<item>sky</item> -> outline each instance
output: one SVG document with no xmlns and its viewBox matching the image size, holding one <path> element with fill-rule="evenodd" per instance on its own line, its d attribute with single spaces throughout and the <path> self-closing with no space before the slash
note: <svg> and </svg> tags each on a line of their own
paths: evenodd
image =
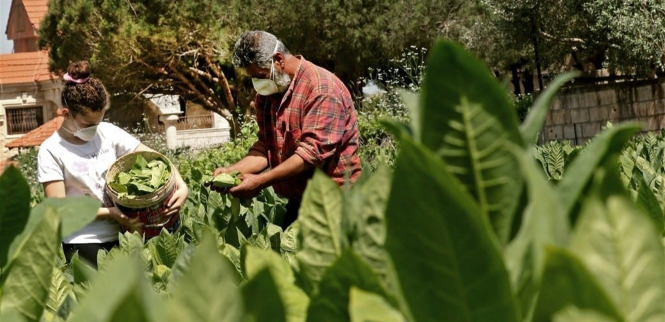
<svg viewBox="0 0 665 322">
<path fill-rule="evenodd" d="M 0 0 L 0 54 L 4 54 L 11 53 L 13 48 L 13 42 L 6 39 L 6 33 L 5 35 L 9 12 L 11 7 L 12 0 Z"/>
</svg>

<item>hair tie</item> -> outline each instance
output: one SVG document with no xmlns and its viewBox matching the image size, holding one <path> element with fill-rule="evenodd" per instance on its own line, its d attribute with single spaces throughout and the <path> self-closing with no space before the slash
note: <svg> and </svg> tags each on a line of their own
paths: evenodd
<svg viewBox="0 0 665 322">
<path fill-rule="evenodd" d="M 64 79 L 66 83 L 72 83 L 81 84 L 87 82 L 89 79 L 89 77 L 84 78 L 80 79 L 75 79 L 71 77 L 67 72 L 65 75 L 64 73 L 63 79 Z"/>
</svg>

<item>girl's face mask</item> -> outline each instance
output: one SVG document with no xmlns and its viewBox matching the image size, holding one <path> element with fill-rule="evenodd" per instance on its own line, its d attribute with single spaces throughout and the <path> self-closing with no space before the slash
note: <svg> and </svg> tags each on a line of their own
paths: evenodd
<svg viewBox="0 0 665 322">
<path fill-rule="evenodd" d="M 71 133 L 75 136 L 85 141 L 91 141 L 95 137 L 97 133 L 97 129 L 98 125 L 94 125 L 89 127 L 83 128 L 82 129 L 77 126 L 75 121 L 74 123 L 77 128 L 76 132 Z"/>
<path fill-rule="evenodd" d="M 84 141 L 91 141 L 95 137 L 97 133 L 97 129 L 98 125 L 94 125 L 89 127 L 84 128 L 80 128 L 72 116 L 71 120 L 74 125 L 77 129 L 75 131 L 71 131 L 65 127 L 61 127 L 64 129 L 68 132 L 80 139 Z"/>
</svg>

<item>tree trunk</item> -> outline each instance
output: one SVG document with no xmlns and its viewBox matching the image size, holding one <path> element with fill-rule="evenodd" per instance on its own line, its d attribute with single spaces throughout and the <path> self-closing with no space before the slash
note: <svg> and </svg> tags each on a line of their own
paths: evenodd
<svg viewBox="0 0 665 322">
<path fill-rule="evenodd" d="M 518 72 L 517 67 L 516 65 L 511 65 L 511 69 L 512 77 L 511 82 L 513 86 L 514 90 L 513 91 L 516 96 L 517 96 L 521 94 L 521 90 L 519 76 Z"/>
</svg>

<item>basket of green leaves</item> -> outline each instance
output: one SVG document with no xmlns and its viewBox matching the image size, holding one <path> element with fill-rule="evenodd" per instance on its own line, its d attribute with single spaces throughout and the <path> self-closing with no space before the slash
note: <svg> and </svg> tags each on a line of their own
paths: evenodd
<svg viewBox="0 0 665 322">
<path fill-rule="evenodd" d="M 162 154 L 152 151 L 135 151 L 119 158 L 109 169 L 106 174 L 106 185 L 105 190 L 111 201 L 126 215 L 131 218 L 138 217 L 144 225 L 144 233 L 147 238 L 158 235 L 162 228 L 171 228 L 180 221 L 177 214 L 164 219 L 162 215 L 167 206 L 168 199 L 175 190 L 175 178 L 172 163 Z"/>
</svg>

